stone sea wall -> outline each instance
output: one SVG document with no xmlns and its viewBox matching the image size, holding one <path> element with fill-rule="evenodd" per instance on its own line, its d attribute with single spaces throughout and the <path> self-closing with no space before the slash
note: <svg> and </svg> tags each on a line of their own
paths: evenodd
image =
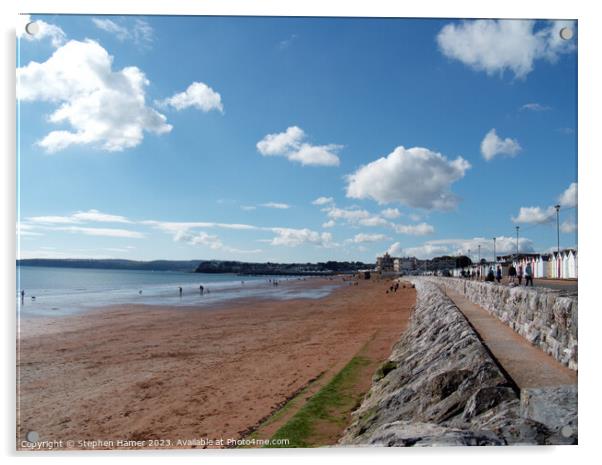
<svg viewBox="0 0 602 465">
<path fill-rule="evenodd" d="M 537 346 L 563 364 L 574 370 L 578 370 L 578 301 L 576 295 L 556 290 L 540 288 L 514 287 L 487 282 L 474 281 L 458 278 L 431 277 L 427 279 L 445 286 L 463 295 L 471 301 L 493 314 L 534 345 Z"/>
<path fill-rule="evenodd" d="M 340 441 L 340 445 L 417 446 L 537 444 L 570 444 L 576 442 L 576 410 L 568 409 L 561 419 L 544 417 L 541 404 L 533 406 L 529 399 L 521 400 L 516 389 L 499 368 L 462 314 L 436 283 L 423 280 L 416 280 L 417 304 L 409 327 L 395 346 L 389 360 L 377 371 L 371 389 L 353 415 L 353 421 Z M 531 410 L 539 417 L 535 420 L 528 415 Z M 545 405 L 545 398 L 534 396 Z M 555 392 L 553 398 L 563 395 Z M 567 424 L 572 426 L 570 432 L 566 428 Z"/>
</svg>

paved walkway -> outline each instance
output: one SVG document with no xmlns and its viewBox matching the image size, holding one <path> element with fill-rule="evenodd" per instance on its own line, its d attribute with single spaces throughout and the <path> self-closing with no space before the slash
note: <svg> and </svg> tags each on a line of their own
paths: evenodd
<svg viewBox="0 0 602 465">
<path fill-rule="evenodd" d="M 516 333 L 512 329 L 478 305 L 474 304 L 463 296 L 449 289 L 446 289 L 447 294 L 454 302 L 472 325 L 495 358 L 520 389 L 573 384 L 577 384 L 577 375 L 575 371 L 566 367 Z"/>
</svg>

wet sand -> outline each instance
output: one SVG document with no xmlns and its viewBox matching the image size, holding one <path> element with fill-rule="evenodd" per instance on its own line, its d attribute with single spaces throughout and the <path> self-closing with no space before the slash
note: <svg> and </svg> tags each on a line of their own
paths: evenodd
<svg viewBox="0 0 602 465">
<path fill-rule="evenodd" d="M 41 440 L 75 441 L 70 447 L 79 448 L 79 440 L 112 440 L 106 447 L 115 447 L 118 440 L 147 441 L 144 447 L 202 447 L 202 439 L 238 438 L 272 412 L 292 394 L 323 373 L 331 376 L 371 340 L 381 358 L 385 359 L 407 324 L 415 297 L 412 289 L 386 295 L 388 282 L 360 281 L 358 286 L 346 285 L 321 299 L 235 301 L 214 309 L 175 308 L 152 306 L 118 306 L 74 316 L 22 321 L 18 358 L 19 398 L 17 417 L 18 446 L 28 431 L 37 431 Z"/>
</svg>

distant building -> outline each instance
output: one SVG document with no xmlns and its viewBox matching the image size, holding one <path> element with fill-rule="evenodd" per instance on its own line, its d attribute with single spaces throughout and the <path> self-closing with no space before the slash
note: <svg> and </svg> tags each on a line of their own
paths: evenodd
<svg viewBox="0 0 602 465">
<path fill-rule="evenodd" d="M 417 266 L 415 257 L 402 257 L 400 258 L 394 258 L 393 261 L 394 271 L 400 273 L 409 273 L 416 270 Z"/>
<path fill-rule="evenodd" d="M 394 262 L 392 257 L 386 252 L 383 256 L 377 257 L 376 264 L 376 272 L 394 272 Z"/>
</svg>

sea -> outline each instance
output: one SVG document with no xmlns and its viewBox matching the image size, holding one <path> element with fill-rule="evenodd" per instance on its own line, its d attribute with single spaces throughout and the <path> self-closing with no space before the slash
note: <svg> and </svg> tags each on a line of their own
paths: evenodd
<svg viewBox="0 0 602 465">
<path fill-rule="evenodd" d="M 164 305 L 180 307 L 185 309 L 206 307 L 231 300 L 243 298 L 276 299 L 284 300 L 295 299 L 316 299 L 324 297 L 342 284 L 339 280 L 316 282 L 316 286 L 298 286 L 293 283 L 302 280 L 316 280 L 312 277 L 272 276 L 241 276 L 233 274 L 215 274 L 163 271 L 113 270 L 101 269 L 28 266 L 17 266 L 17 281 L 16 298 L 17 310 L 21 317 L 69 315 L 104 306 L 124 304 Z M 200 293 L 200 286 L 204 286 L 204 293 Z M 21 289 L 26 293 L 21 300 Z"/>
</svg>

